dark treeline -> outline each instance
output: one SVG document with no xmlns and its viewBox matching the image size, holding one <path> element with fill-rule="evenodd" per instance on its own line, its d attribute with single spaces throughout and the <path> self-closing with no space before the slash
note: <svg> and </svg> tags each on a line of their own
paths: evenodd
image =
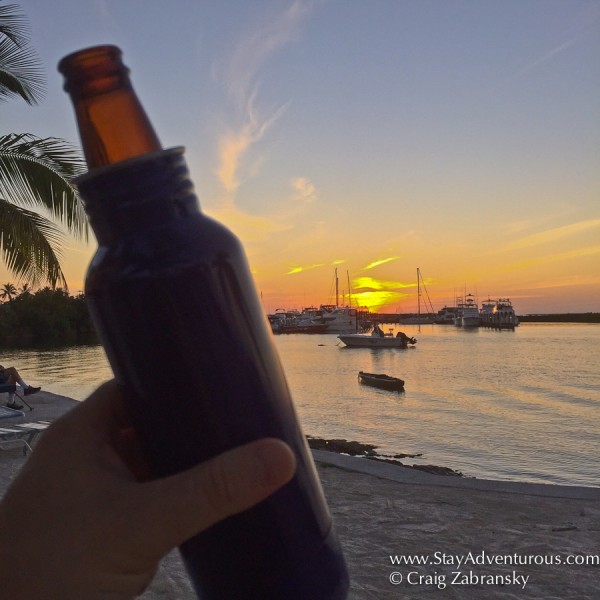
<svg viewBox="0 0 600 600">
<path fill-rule="evenodd" d="M 551 322 L 574 323 L 600 323 L 600 313 L 587 312 L 589 313 L 570 313 L 548 314 L 536 314 L 518 315 L 519 322 Z M 369 315 L 369 319 L 383 323 L 402 323 L 402 320 L 409 317 L 416 317 L 418 314 L 380 314 Z"/>
<path fill-rule="evenodd" d="M 73 297 L 61 289 L 55 290 L 47 288 L 34 292 L 24 292 L 0 304 L 0 348 L 47 347 L 94 343 L 98 342 L 87 308 L 83 294 Z"/>
<path fill-rule="evenodd" d="M 552 322 L 575 323 L 600 323 L 600 313 L 593 313 L 575 313 L 553 314 L 537 314 L 539 315 L 532 314 L 519 316 L 519 320 L 522 322 Z"/>
</svg>

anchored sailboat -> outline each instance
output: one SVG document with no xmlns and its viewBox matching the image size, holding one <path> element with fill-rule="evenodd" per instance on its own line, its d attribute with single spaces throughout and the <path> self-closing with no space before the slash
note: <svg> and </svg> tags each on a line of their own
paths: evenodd
<svg viewBox="0 0 600 600">
<path fill-rule="evenodd" d="M 433 324 L 435 321 L 436 315 L 430 299 L 423 279 L 419 268 L 417 268 L 417 288 L 418 308 L 417 317 L 408 317 L 401 320 L 402 324 Z M 421 315 L 421 285 L 425 292 L 426 298 L 425 306 L 427 310 L 427 314 Z"/>
</svg>

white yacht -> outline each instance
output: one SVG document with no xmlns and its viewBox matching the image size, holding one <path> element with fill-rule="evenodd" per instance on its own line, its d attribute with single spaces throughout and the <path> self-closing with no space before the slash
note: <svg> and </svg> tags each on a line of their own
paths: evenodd
<svg viewBox="0 0 600 600">
<path fill-rule="evenodd" d="M 459 327 L 468 328 L 478 327 L 480 324 L 480 316 L 478 307 L 473 295 L 474 294 L 468 294 L 463 298 L 457 298 L 457 312 L 454 320 L 454 324 Z"/>
<path fill-rule="evenodd" d="M 488 299 L 488 301 L 482 303 L 482 307 L 480 313 L 481 325 L 492 328 L 499 329 L 513 329 L 520 324 L 511 302 L 509 298 L 501 298 L 497 300 Z"/>
<path fill-rule="evenodd" d="M 322 322 L 328 325 L 325 333 L 355 333 L 359 330 L 358 315 L 358 311 L 356 308 L 335 306 L 336 305 L 321 305 L 320 310 L 322 311 L 321 318 Z"/>
<path fill-rule="evenodd" d="M 450 324 L 450 325 L 454 324 L 456 316 L 458 311 L 457 307 L 449 307 L 445 306 L 438 311 L 435 321 L 436 324 L 446 325 Z"/>
</svg>

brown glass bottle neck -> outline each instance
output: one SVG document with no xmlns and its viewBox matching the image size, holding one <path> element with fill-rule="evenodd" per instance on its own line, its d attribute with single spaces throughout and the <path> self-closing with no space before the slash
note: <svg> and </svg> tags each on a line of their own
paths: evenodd
<svg viewBox="0 0 600 600">
<path fill-rule="evenodd" d="M 59 64 L 59 69 L 65 76 L 65 89 L 69 94 L 73 103 L 82 145 L 89 169 L 108 165 L 161 149 L 161 144 L 150 122 L 130 83 L 127 67 L 122 63 L 120 50 L 113 46 L 101 46 L 84 50 L 65 57 Z"/>
</svg>

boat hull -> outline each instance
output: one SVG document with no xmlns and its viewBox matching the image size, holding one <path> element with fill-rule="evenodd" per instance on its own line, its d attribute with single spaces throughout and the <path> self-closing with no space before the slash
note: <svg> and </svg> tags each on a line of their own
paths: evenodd
<svg viewBox="0 0 600 600">
<path fill-rule="evenodd" d="M 360 383 L 381 389 L 392 391 L 404 391 L 404 381 L 398 378 L 389 376 L 384 374 L 377 374 L 367 373 L 360 371 L 358 375 L 358 379 Z"/>
<path fill-rule="evenodd" d="M 294 334 L 298 333 L 303 334 L 321 334 L 327 332 L 327 325 L 323 324 L 315 324 L 311 325 L 284 325 L 280 328 L 279 333 L 284 334 Z"/>
<path fill-rule="evenodd" d="M 467 328 L 475 328 L 480 326 L 480 320 L 479 316 L 463 316 L 459 318 L 457 326 Z"/>
<path fill-rule="evenodd" d="M 378 337 L 369 335 L 353 334 L 347 334 L 337 336 L 346 346 L 354 348 L 360 347 L 377 348 L 408 348 L 408 341 L 402 338 L 394 337 Z"/>
</svg>

